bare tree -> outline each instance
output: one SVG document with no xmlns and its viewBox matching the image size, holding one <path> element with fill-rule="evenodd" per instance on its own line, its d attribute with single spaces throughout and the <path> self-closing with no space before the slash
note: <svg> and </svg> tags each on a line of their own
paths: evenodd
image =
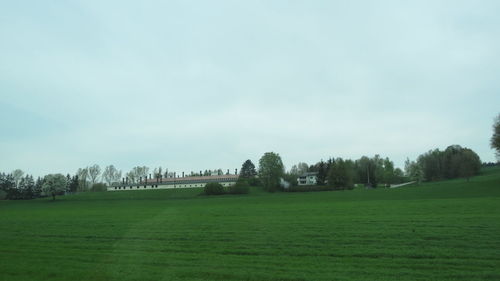
<svg viewBox="0 0 500 281">
<path fill-rule="evenodd" d="M 131 171 L 126 174 L 129 179 L 130 182 L 133 183 L 138 183 L 141 178 L 143 179 L 147 178 L 148 172 L 149 172 L 149 168 L 145 166 L 135 166 Z"/>
<path fill-rule="evenodd" d="M 120 181 L 122 178 L 122 171 L 120 170 L 118 170 L 115 175 L 114 183 L 115 182 L 120 182 Z"/>
<path fill-rule="evenodd" d="M 79 181 L 79 191 L 86 191 L 88 188 L 88 181 L 87 181 L 89 174 L 88 168 L 79 168 L 77 171 L 77 173 Z"/>
<path fill-rule="evenodd" d="M 112 183 L 116 182 L 119 182 L 121 178 L 122 172 L 117 170 L 114 166 L 115 165 L 110 165 L 105 168 L 103 174 L 102 172 L 102 177 L 109 187 Z"/>
<path fill-rule="evenodd" d="M 93 185 L 94 184 L 95 184 L 101 172 L 99 165 L 95 164 L 89 167 L 88 168 L 88 172 L 90 179 Z"/>
<path fill-rule="evenodd" d="M 126 172 L 126 177 L 129 183 L 136 183 L 136 176 L 133 170 L 131 171 L 127 173 Z"/>
<path fill-rule="evenodd" d="M 24 172 L 22 170 L 18 169 L 15 170 L 11 172 L 13 173 L 11 173 L 13 178 L 14 178 L 15 185 L 16 189 L 19 185 L 19 183 L 24 174 Z"/>
<path fill-rule="evenodd" d="M 163 175 L 162 171 L 162 167 L 161 166 L 157 168 L 154 168 L 153 174 L 155 178 L 161 178 Z"/>
</svg>

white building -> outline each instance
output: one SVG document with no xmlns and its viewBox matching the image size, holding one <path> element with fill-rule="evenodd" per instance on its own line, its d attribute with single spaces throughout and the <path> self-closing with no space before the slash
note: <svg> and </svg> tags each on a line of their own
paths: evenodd
<svg viewBox="0 0 500 281">
<path fill-rule="evenodd" d="M 135 190 L 158 189 L 187 188 L 204 187 L 207 183 L 212 182 L 217 182 L 226 187 L 234 185 L 238 179 L 240 175 L 231 175 L 204 176 L 171 177 L 167 178 L 157 178 L 143 180 L 137 183 L 129 183 L 125 182 L 117 183 L 113 184 L 106 189 L 109 191 Z"/>
<path fill-rule="evenodd" d="M 317 181 L 317 177 L 318 173 L 316 172 L 310 172 L 300 175 L 297 179 L 298 185 L 316 185 Z"/>
</svg>

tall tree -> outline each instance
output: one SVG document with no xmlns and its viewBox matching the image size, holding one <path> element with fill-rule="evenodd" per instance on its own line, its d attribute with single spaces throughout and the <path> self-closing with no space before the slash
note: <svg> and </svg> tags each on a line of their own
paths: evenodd
<svg viewBox="0 0 500 281">
<path fill-rule="evenodd" d="M 79 184 L 79 180 L 78 175 L 76 175 L 71 178 L 71 181 L 69 185 L 69 190 L 72 194 L 73 193 L 78 191 Z"/>
<path fill-rule="evenodd" d="M 481 166 L 481 162 L 479 157 L 475 152 L 470 149 L 464 149 L 464 150 L 461 155 L 459 173 L 460 177 L 466 178 L 468 182 L 470 178 L 470 177 L 475 175 L 479 173 Z"/>
<path fill-rule="evenodd" d="M 256 176 L 257 174 L 257 170 L 256 172 L 255 166 L 252 162 L 252 161 L 248 159 L 242 165 L 242 167 L 240 171 L 240 176 L 243 178 L 252 178 Z"/>
<path fill-rule="evenodd" d="M 290 170 L 290 174 L 293 175 L 298 176 L 303 174 L 307 172 L 308 172 L 309 168 L 308 164 L 307 164 L 303 162 L 299 162 L 298 164 L 292 166 L 292 167 Z"/>
<path fill-rule="evenodd" d="M 500 114 L 495 118 L 493 126 L 493 134 L 490 141 L 491 148 L 495 149 L 496 151 L 497 160 L 500 161 Z"/>
<path fill-rule="evenodd" d="M 356 160 L 355 165 L 356 165 L 357 177 L 362 184 L 363 182 L 366 186 L 371 187 L 376 187 L 378 182 L 376 170 L 376 167 L 377 161 L 375 161 L 366 156 L 362 156 L 360 159 Z"/>
<path fill-rule="evenodd" d="M 42 193 L 43 179 L 40 177 L 38 177 L 35 183 L 34 190 L 34 198 L 36 198 L 41 197 Z"/>
<path fill-rule="evenodd" d="M 386 157 L 383 161 L 383 180 L 386 184 L 390 184 L 394 183 L 395 179 L 394 168 L 394 163 L 391 161 Z"/>
<path fill-rule="evenodd" d="M 143 180 L 147 178 L 149 170 L 149 168 L 145 166 L 136 166 L 129 172 L 127 174 L 128 180 L 129 178 L 130 183 L 138 183 L 141 178 Z"/>
<path fill-rule="evenodd" d="M 102 177 L 108 186 L 115 182 L 119 182 L 121 178 L 121 171 L 119 171 L 113 166 L 115 165 L 108 165 L 110 166 L 106 166 L 102 174 Z"/>
<path fill-rule="evenodd" d="M 88 168 L 88 172 L 90 179 L 93 185 L 94 184 L 95 184 L 101 172 L 99 165 L 95 164 L 89 167 Z"/>
<path fill-rule="evenodd" d="M 79 168 L 76 173 L 78 177 L 79 181 L 79 191 L 87 191 L 88 189 L 88 181 L 89 173 L 88 168 Z"/>
<path fill-rule="evenodd" d="M 317 164 L 318 168 L 318 171 L 316 183 L 321 186 L 321 185 L 325 185 L 325 184 L 327 177 L 327 170 L 326 163 L 322 160 Z"/>
<path fill-rule="evenodd" d="M 162 167 L 161 166 L 157 168 L 154 168 L 153 173 L 153 177 L 156 178 L 161 178 L 163 175 L 162 171 Z"/>
<path fill-rule="evenodd" d="M 337 158 L 337 159 L 330 161 L 330 168 L 328 172 L 328 185 L 333 187 L 337 190 L 346 189 L 353 189 L 353 179 L 354 173 L 353 168 L 353 164 L 351 160 L 345 160 L 345 161 L 341 158 Z"/>
<path fill-rule="evenodd" d="M 259 169 L 258 173 L 259 177 L 263 184 L 265 189 L 272 192 L 276 191 L 279 187 L 280 181 L 284 173 L 284 166 L 280 157 L 279 154 L 272 152 L 267 152 L 260 158 L 259 163 Z"/>
<path fill-rule="evenodd" d="M 20 181 L 24 175 L 24 172 L 22 170 L 18 169 L 15 170 L 11 172 L 13 173 L 11 173 L 13 178 L 14 178 L 15 186 L 16 187 L 18 187 L 20 182 Z"/>
<path fill-rule="evenodd" d="M 54 200 L 55 200 L 55 196 L 65 191 L 67 183 L 66 181 L 67 181 L 65 176 L 61 174 L 49 174 L 44 177 L 44 182 L 42 188 L 45 194 L 47 195 L 51 195 L 53 199 Z"/>
<path fill-rule="evenodd" d="M 414 161 L 410 161 L 408 158 L 405 162 L 405 172 L 406 176 L 410 178 L 410 179 L 418 182 L 419 184 L 423 179 L 424 177 L 421 165 Z"/>
<path fill-rule="evenodd" d="M 72 179 L 69 173 L 68 173 L 66 177 L 67 181 L 66 182 L 66 187 L 65 192 L 70 192 L 70 188 L 71 180 Z"/>
<path fill-rule="evenodd" d="M 18 195 L 17 196 L 18 191 L 16 187 L 16 183 L 12 174 L 8 174 L 0 173 L 0 190 L 1 190 L 6 193 L 5 198 L 8 199 L 16 199 Z"/>
<path fill-rule="evenodd" d="M 31 199 L 35 198 L 34 195 L 35 182 L 34 181 L 32 176 L 31 175 L 27 175 L 21 179 L 18 189 L 19 189 L 22 196 L 22 199 Z"/>
<path fill-rule="evenodd" d="M 20 196 L 17 194 L 19 193 L 15 183 L 14 176 L 13 178 L 12 174 L 8 174 L 0 173 L 0 189 L 4 191 L 6 194 L 6 199 L 19 199 L 16 197 Z"/>
<path fill-rule="evenodd" d="M 436 150 L 431 150 L 426 153 L 419 156 L 417 161 L 422 168 L 422 170 L 425 180 L 430 181 L 434 180 L 438 180 L 444 177 L 444 160 L 443 153 L 438 149 L 434 149 Z"/>
</svg>

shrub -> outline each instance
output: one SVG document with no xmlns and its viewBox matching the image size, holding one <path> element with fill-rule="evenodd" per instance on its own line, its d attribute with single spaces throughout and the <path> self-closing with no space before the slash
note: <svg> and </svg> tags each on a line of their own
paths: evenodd
<svg viewBox="0 0 500 281">
<path fill-rule="evenodd" d="M 213 183 L 207 183 L 204 188 L 204 191 L 206 195 L 220 195 L 225 193 L 225 189 L 224 188 L 221 184 L 216 182 L 211 182 Z"/>
<path fill-rule="evenodd" d="M 229 187 L 228 193 L 231 194 L 248 194 L 249 190 L 249 185 L 247 181 L 243 179 L 239 179 L 236 183 L 235 185 Z"/>
<path fill-rule="evenodd" d="M 94 184 L 93 184 L 90 190 L 93 192 L 100 192 L 107 191 L 107 186 L 105 184 L 101 183 L 96 183 Z"/>
<path fill-rule="evenodd" d="M 252 178 L 248 178 L 247 181 L 250 186 L 261 186 L 262 184 L 259 178 L 253 177 Z"/>
</svg>

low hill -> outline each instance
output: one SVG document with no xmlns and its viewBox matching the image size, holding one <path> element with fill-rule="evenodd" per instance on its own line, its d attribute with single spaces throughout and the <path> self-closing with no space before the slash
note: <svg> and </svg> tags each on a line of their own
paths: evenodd
<svg viewBox="0 0 500 281">
<path fill-rule="evenodd" d="M 490 168 L 468 182 L 462 179 L 408 186 L 395 189 L 385 189 L 298 193 L 266 193 L 254 188 L 249 195 L 200 196 L 201 189 L 133 191 L 89 193 L 60 197 L 55 202 L 45 199 L 29 201 L 0 201 L 0 212 L 2 219 L 0 226 L 0 280 L 295 280 L 500 280 L 500 169 Z"/>
</svg>

